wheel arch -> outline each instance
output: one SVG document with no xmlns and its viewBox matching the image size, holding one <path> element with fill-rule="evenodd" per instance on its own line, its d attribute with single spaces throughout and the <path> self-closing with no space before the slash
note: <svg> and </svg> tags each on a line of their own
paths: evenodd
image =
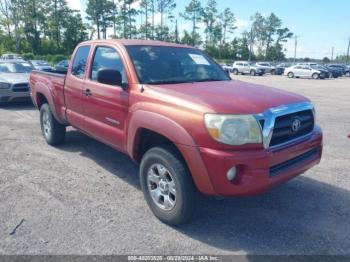
<svg viewBox="0 0 350 262">
<path fill-rule="evenodd" d="M 181 125 L 170 119 L 160 114 L 141 110 L 134 112 L 129 122 L 128 133 L 126 139 L 126 150 L 131 158 L 137 163 L 139 163 L 142 157 L 150 148 L 163 144 L 170 144 L 179 154 L 188 168 L 198 190 L 205 194 L 213 194 L 215 193 L 204 163 L 200 155 L 199 148 L 191 136 Z"/>
</svg>

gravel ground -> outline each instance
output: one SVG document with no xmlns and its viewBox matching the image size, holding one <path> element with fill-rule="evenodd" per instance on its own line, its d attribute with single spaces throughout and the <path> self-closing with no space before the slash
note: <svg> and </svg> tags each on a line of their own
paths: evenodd
<svg viewBox="0 0 350 262">
<path fill-rule="evenodd" d="M 350 79 L 326 80 L 307 80 L 268 76 L 261 77 L 235 76 L 238 80 L 278 87 L 305 95 L 313 100 L 317 107 L 319 124 L 323 127 L 325 136 L 325 149 L 322 163 L 302 176 L 262 196 L 246 198 L 236 198 L 220 200 L 209 198 L 203 201 L 198 219 L 189 225 L 173 228 L 159 222 L 148 209 L 142 195 L 138 180 L 138 168 L 124 155 L 71 129 L 68 133 L 66 143 L 56 149 L 45 144 L 40 132 L 37 111 L 29 104 L 15 104 L 0 107 L 0 254 L 162 254 L 350 254 L 350 152 L 350 141 L 347 137 L 350 132 Z"/>
</svg>

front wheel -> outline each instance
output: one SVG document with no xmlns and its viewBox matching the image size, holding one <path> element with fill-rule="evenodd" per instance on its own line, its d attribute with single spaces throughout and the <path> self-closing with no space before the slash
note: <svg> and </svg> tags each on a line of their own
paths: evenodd
<svg viewBox="0 0 350 262">
<path fill-rule="evenodd" d="M 276 75 L 276 71 L 274 70 L 272 70 L 271 73 L 271 75 Z"/>
<path fill-rule="evenodd" d="M 289 72 L 288 75 L 289 78 L 294 78 L 294 73 L 293 72 Z"/>
<path fill-rule="evenodd" d="M 314 78 L 315 80 L 320 78 L 320 75 L 318 73 L 314 73 L 312 76 L 313 80 Z"/>
<path fill-rule="evenodd" d="M 66 127 L 60 124 L 54 117 L 52 113 L 48 104 L 45 104 L 41 107 L 40 112 L 40 120 L 42 133 L 46 141 L 49 145 L 57 145 L 63 143 L 63 142 L 65 138 L 66 131 Z"/>
<path fill-rule="evenodd" d="M 233 72 L 234 75 L 238 75 L 239 73 L 240 72 L 236 69 L 234 69 Z"/>
<path fill-rule="evenodd" d="M 251 76 L 255 76 L 256 75 L 256 71 L 255 70 L 251 70 L 250 74 Z"/>
<path fill-rule="evenodd" d="M 346 77 L 350 77 L 350 72 L 346 72 L 345 75 Z"/>
<path fill-rule="evenodd" d="M 142 159 L 140 169 L 140 180 L 143 193 L 148 205 L 155 216 L 166 224 L 175 225 L 183 224 L 189 221 L 193 216 L 195 212 L 197 194 L 195 186 L 188 169 L 179 155 L 171 146 L 163 146 L 151 149 L 146 153 Z"/>
</svg>

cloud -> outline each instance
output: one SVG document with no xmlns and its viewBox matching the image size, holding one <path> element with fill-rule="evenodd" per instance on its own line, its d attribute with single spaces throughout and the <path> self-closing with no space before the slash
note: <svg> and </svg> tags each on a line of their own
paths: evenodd
<svg viewBox="0 0 350 262">
<path fill-rule="evenodd" d="M 235 24 L 238 30 L 239 29 L 243 29 L 247 27 L 249 23 L 248 21 L 242 19 L 237 17 L 236 19 L 236 23 Z"/>
<path fill-rule="evenodd" d="M 137 10 L 139 10 L 141 7 L 141 0 L 137 0 L 139 1 L 136 1 L 131 4 L 131 8 L 133 8 Z"/>
<path fill-rule="evenodd" d="M 81 13 L 84 12 L 84 5 L 81 0 L 67 0 L 68 6 L 73 9 L 75 10 L 79 10 Z"/>
</svg>

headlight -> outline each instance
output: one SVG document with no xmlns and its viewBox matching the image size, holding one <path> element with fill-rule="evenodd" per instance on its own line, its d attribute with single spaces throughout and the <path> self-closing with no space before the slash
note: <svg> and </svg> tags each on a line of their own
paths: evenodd
<svg viewBox="0 0 350 262">
<path fill-rule="evenodd" d="M 262 137 L 260 125 L 257 121 L 254 116 L 250 115 L 228 115 L 206 114 L 205 117 L 205 123 L 209 133 L 213 139 L 220 142 L 225 144 L 237 146 L 247 144 L 255 144 L 262 143 Z"/>
<path fill-rule="evenodd" d="M 7 83 L 1 83 L 0 81 L 0 89 L 9 89 L 11 86 L 11 84 Z"/>
</svg>

